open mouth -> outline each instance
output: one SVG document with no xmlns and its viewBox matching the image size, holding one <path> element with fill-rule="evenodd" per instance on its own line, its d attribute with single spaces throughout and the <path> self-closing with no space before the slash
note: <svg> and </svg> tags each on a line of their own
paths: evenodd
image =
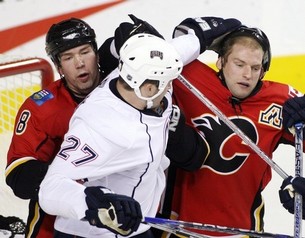
<svg viewBox="0 0 305 238">
<path fill-rule="evenodd" d="M 83 73 L 79 75 L 78 74 L 78 79 L 80 79 L 82 81 L 87 81 L 89 74 L 87 73 Z"/>
</svg>

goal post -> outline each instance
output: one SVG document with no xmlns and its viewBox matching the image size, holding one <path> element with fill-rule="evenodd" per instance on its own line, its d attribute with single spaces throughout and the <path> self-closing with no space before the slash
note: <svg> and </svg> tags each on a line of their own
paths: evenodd
<svg viewBox="0 0 305 238">
<path fill-rule="evenodd" d="M 35 58 L 30 58 L 14 60 L 12 61 L 0 62 L 0 133 L 12 131 L 14 126 L 15 117 L 19 108 L 25 99 L 31 95 L 34 92 L 46 87 L 50 83 L 54 81 L 54 74 L 53 69 L 51 65 L 47 60 L 37 57 L 33 57 Z"/>
</svg>

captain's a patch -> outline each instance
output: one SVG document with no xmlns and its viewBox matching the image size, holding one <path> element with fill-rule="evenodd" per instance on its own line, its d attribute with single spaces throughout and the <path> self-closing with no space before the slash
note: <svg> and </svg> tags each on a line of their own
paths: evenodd
<svg viewBox="0 0 305 238">
<path fill-rule="evenodd" d="M 281 129 L 282 123 L 282 106 L 278 105 L 279 104 L 272 103 L 269 107 L 262 111 L 260 111 L 259 122 L 259 123 L 263 124 L 279 129 Z"/>
<path fill-rule="evenodd" d="M 55 97 L 54 96 L 50 91 L 43 89 L 45 90 L 42 90 L 33 94 L 31 97 L 31 98 L 36 104 L 40 106 L 41 105 L 47 101 Z"/>
</svg>

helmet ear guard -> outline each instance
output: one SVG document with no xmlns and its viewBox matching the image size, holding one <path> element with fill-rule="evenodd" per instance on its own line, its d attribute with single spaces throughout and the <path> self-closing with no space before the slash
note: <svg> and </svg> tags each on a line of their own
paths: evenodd
<svg viewBox="0 0 305 238">
<path fill-rule="evenodd" d="M 45 50 L 48 55 L 54 63 L 59 64 L 58 55 L 63 52 L 70 49 L 87 43 L 92 45 L 94 51 L 97 51 L 96 35 L 93 29 L 84 21 L 80 19 L 74 18 L 70 18 L 70 19 L 62 21 L 51 26 L 46 36 Z"/>
<path fill-rule="evenodd" d="M 182 70 L 183 65 L 180 57 L 172 45 L 160 38 L 150 34 L 144 33 L 137 34 L 129 38 L 123 45 L 120 50 L 119 70 L 119 74 L 124 81 L 133 89 L 138 97 L 145 100 L 150 101 L 160 95 L 165 89 L 169 82 L 178 77 Z M 140 91 L 140 87 L 147 79 L 157 81 L 159 92 L 150 98 L 143 97 Z"/>
</svg>

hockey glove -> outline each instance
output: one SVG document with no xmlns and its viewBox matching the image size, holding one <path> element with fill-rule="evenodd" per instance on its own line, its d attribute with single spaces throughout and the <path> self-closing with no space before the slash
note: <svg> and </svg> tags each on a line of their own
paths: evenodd
<svg viewBox="0 0 305 238">
<path fill-rule="evenodd" d="M 105 228 L 116 234 L 119 234 L 123 236 L 127 236 L 138 229 L 142 219 L 142 214 L 141 210 L 140 205 L 137 201 L 130 197 L 123 195 L 116 194 L 112 193 L 109 189 L 102 187 L 87 187 L 84 191 L 86 195 L 86 201 L 88 208 L 85 213 L 86 213 L 86 218 L 92 226 L 96 226 L 101 228 Z"/>
<path fill-rule="evenodd" d="M 115 47 L 111 47 L 113 40 L 114 42 L 114 37 L 110 37 L 112 38 L 109 38 L 102 44 L 98 50 L 99 58 L 100 73 L 101 79 L 103 79 L 116 68 L 118 67 L 119 62 L 119 58 L 116 52 L 116 51 Z M 112 50 L 116 53 L 113 53 L 111 49 L 114 49 Z"/>
<path fill-rule="evenodd" d="M 132 36 L 139 33 L 146 33 L 154 35 L 163 39 L 165 38 L 151 25 L 145 21 L 142 20 L 138 18 L 131 14 L 129 14 L 129 16 L 134 23 L 122 22 L 119 26 L 115 31 L 115 37 L 114 35 L 115 41 L 115 47 L 118 55 L 121 47 L 126 41 L 128 39 Z"/>
<path fill-rule="evenodd" d="M 303 213 L 303 219 L 305 219 L 305 200 L 304 202 L 305 194 L 305 178 L 301 177 L 297 177 L 293 178 L 292 176 L 287 177 L 289 178 L 284 179 L 284 180 L 279 191 L 279 194 L 280 200 L 284 208 L 290 212 L 288 213 L 294 214 L 294 196 L 295 192 L 299 193 L 302 197 L 303 201 L 303 209 L 302 207 Z"/>
<path fill-rule="evenodd" d="M 6 217 L 0 216 L 0 229 L 6 230 L 11 232 L 12 234 L 11 238 L 18 234 L 25 234 L 26 225 L 24 221 L 21 219 L 17 217 L 12 216 Z"/>
<path fill-rule="evenodd" d="M 220 43 L 225 36 L 229 33 L 241 26 L 241 22 L 239 20 L 232 18 L 226 19 L 215 17 L 199 17 L 195 18 L 187 18 L 181 22 L 178 26 L 175 27 L 173 34 L 173 38 L 183 35 L 188 34 L 189 29 L 193 29 L 200 42 L 201 47 L 200 48 L 200 53 L 202 53 L 206 50 L 212 50 L 219 53 Z"/>
<path fill-rule="evenodd" d="M 303 97 L 296 97 L 289 99 L 284 103 L 283 108 L 283 125 L 286 130 L 292 132 L 294 135 L 294 131 L 293 127 L 296 123 L 300 122 L 304 122 L 305 124 L 305 96 L 301 96 Z"/>
</svg>

